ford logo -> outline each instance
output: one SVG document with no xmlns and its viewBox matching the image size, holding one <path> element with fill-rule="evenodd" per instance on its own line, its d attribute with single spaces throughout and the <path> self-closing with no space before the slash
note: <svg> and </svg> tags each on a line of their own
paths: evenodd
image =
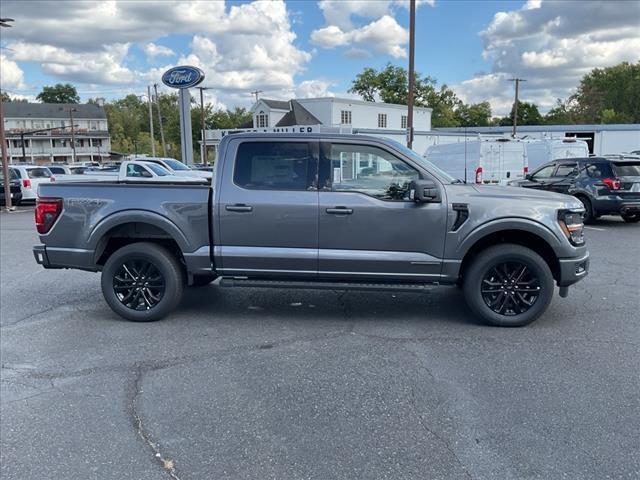
<svg viewBox="0 0 640 480">
<path fill-rule="evenodd" d="M 180 89 L 189 88 L 199 84 L 204 80 L 205 76 L 203 71 L 196 67 L 190 66 L 179 66 L 170 69 L 165 72 L 162 77 L 162 81 L 166 86 Z"/>
</svg>

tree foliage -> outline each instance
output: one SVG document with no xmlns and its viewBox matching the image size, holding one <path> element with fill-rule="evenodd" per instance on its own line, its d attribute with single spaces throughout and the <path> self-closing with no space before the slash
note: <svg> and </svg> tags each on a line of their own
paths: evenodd
<svg viewBox="0 0 640 480">
<path fill-rule="evenodd" d="M 442 85 L 438 88 L 437 81 L 431 77 L 416 73 L 414 83 L 414 102 L 415 106 L 432 108 L 432 126 L 437 127 L 450 127 L 466 125 L 471 126 L 479 126 L 488 125 L 491 117 L 491 110 L 488 101 L 473 105 L 464 104 L 447 85 Z M 375 101 L 380 100 L 386 103 L 402 104 L 406 106 L 408 99 L 408 74 L 406 69 L 389 63 L 380 71 L 367 66 L 353 81 L 349 92 L 359 94 L 365 101 Z"/>
<path fill-rule="evenodd" d="M 540 125 L 544 123 L 544 120 L 537 106 L 533 103 L 518 101 L 518 118 L 517 125 Z M 512 107 L 510 115 L 501 119 L 499 123 L 502 126 L 512 126 L 514 117 L 514 107 Z"/>
<path fill-rule="evenodd" d="M 36 99 L 43 103 L 80 103 L 80 98 L 74 85 L 68 83 L 64 84 L 59 83 L 53 86 L 44 86 L 42 91 L 37 95 Z"/>
</svg>

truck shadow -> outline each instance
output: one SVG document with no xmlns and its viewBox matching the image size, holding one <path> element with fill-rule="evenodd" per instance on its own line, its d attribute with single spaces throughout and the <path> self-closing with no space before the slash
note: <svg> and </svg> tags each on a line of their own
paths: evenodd
<svg viewBox="0 0 640 480">
<path fill-rule="evenodd" d="M 177 312 L 183 317 L 213 321 L 220 319 L 240 321 L 259 318 L 299 322 L 324 320 L 329 321 L 382 321 L 405 320 L 475 325 L 482 324 L 467 307 L 462 292 L 456 287 L 435 287 L 422 293 L 369 292 L 363 291 L 289 290 L 261 288 L 223 288 L 214 284 L 204 287 L 187 289 L 182 303 Z"/>
</svg>

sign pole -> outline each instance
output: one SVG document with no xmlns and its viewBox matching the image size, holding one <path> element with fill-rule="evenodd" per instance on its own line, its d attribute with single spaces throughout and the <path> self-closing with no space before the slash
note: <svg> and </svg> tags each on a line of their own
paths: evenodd
<svg viewBox="0 0 640 480">
<path fill-rule="evenodd" d="M 179 93 L 180 129 L 181 131 L 181 151 L 183 163 L 189 165 L 193 164 L 192 126 L 191 124 L 190 107 L 190 93 L 188 88 L 180 88 Z"/>
</svg>

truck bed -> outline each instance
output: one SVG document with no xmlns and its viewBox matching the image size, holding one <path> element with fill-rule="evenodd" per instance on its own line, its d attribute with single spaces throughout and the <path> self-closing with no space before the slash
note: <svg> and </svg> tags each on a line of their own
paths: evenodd
<svg viewBox="0 0 640 480">
<path fill-rule="evenodd" d="M 100 237 L 113 225 L 117 225 L 119 216 L 126 216 L 129 223 L 147 223 L 174 234 L 182 251 L 186 253 L 198 251 L 200 255 L 208 257 L 209 241 L 209 198 L 211 186 L 205 185 L 146 183 L 142 184 L 97 181 L 42 184 L 39 188 L 39 197 L 55 197 L 63 199 L 63 210 L 55 225 L 47 235 L 47 253 L 50 264 L 55 266 L 59 257 L 61 265 L 82 268 L 92 265 L 101 247 L 98 243 Z M 70 256 L 74 258 L 74 265 L 68 265 Z"/>
</svg>

